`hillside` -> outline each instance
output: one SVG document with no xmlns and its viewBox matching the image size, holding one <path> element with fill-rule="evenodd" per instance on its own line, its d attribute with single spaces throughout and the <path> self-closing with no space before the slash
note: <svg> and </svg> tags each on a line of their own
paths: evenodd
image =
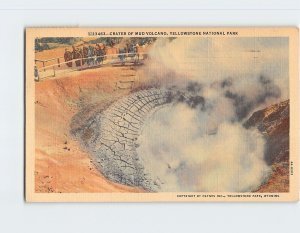
<svg viewBox="0 0 300 233">
<path fill-rule="evenodd" d="M 289 188 L 289 100 L 270 106 L 264 109 L 258 111 L 252 114 L 252 115 L 245 124 L 245 128 L 256 127 L 264 134 L 267 141 L 265 152 L 265 159 L 270 166 L 271 164 L 273 172 L 268 182 L 263 185 L 259 188 L 258 192 L 288 192 Z"/>
</svg>

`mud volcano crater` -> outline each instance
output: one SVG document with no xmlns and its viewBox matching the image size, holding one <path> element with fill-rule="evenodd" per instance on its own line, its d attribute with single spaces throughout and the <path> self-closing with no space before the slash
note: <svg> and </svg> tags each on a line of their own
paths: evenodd
<svg viewBox="0 0 300 233">
<path fill-rule="evenodd" d="M 194 90 L 182 91 L 169 89 L 165 89 L 149 88 L 151 89 L 142 90 L 135 92 L 116 101 L 102 109 L 91 114 L 85 114 L 84 111 L 74 116 L 71 126 L 71 133 L 80 141 L 82 145 L 90 154 L 93 162 L 98 170 L 107 178 L 112 181 L 126 185 L 138 187 L 151 192 L 160 191 L 161 185 L 157 181 L 152 179 L 150 175 L 145 172 L 144 166 L 136 150 L 138 146 L 137 140 L 142 131 L 143 125 L 146 119 L 159 109 L 179 102 L 186 103 L 189 107 L 194 108 L 197 106 L 204 108 L 204 98 L 197 95 L 193 95 Z M 78 124 L 79 120 L 84 123 Z"/>
<path fill-rule="evenodd" d="M 183 88 L 150 88 L 132 92 L 121 98 L 106 104 L 97 104 L 85 108 L 74 116 L 71 125 L 71 133 L 80 142 L 82 146 L 90 155 L 92 161 L 100 173 L 104 175 L 107 179 L 117 183 L 140 188 L 148 192 L 171 191 L 235 191 L 244 192 L 258 190 L 260 186 L 267 182 L 270 176 L 273 162 L 270 162 L 270 154 L 268 149 L 278 142 L 266 129 L 255 125 L 261 125 L 270 110 L 261 110 L 262 118 L 252 122 L 257 113 L 253 114 L 248 120 L 239 117 L 239 105 L 235 106 L 236 100 L 231 98 L 224 94 L 223 101 L 233 103 L 232 114 L 233 118 L 229 118 L 213 127 L 206 125 L 212 117 L 218 115 L 217 107 L 212 102 L 201 95 L 201 85 L 190 85 Z M 177 132 L 177 127 L 183 124 L 180 117 L 173 121 L 173 126 L 166 123 L 171 119 L 164 119 L 167 126 L 155 127 L 154 119 L 160 122 L 168 112 L 176 116 L 196 115 L 196 117 L 188 119 L 189 127 L 183 128 Z M 279 158 L 283 150 L 279 150 L 279 155 L 272 153 L 272 161 L 282 162 Z M 187 136 L 176 136 L 177 140 L 167 143 L 174 134 L 183 134 L 188 131 Z M 277 105 L 274 105 L 274 114 L 279 116 L 277 122 L 281 122 L 282 114 L 277 114 Z M 286 148 L 286 141 L 279 143 L 282 148 Z M 152 133 L 160 129 L 162 134 Z M 182 146 L 189 150 L 181 151 Z M 178 106 L 186 106 L 186 108 L 178 108 Z M 284 109 L 289 106 L 284 103 Z M 163 154 L 158 150 L 164 150 Z M 153 149 L 144 150 L 148 147 Z M 245 100 L 239 103 L 244 104 Z M 189 132 L 194 130 L 194 134 Z"/>
</svg>

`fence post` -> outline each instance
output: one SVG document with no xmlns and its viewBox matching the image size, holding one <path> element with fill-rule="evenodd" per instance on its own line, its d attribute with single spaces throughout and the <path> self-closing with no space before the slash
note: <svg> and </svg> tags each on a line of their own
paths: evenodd
<svg viewBox="0 0 300 233">
<path fill-rule="evenodd" d="M 46 71 L 45 66 L 45 62 L 44 61 L 42 62 L 44 69 L 44 73 Z"/>
<path fill-rule="evenodd" d="M 39 72 L 37 67 L 35 64 L 34 69 L 34 79 L 35 81 L 39 81 Z"/>
<path fill-rule="evenodd" d="M 60 58 L 57 59 L 58 63 L 58 67 L 60 67 Z"/>
</svg>

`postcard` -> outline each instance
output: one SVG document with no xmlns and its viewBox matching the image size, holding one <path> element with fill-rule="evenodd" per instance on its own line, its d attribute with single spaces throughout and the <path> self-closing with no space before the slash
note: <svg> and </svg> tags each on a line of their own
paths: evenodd
<svg viewBox="0 0 300 233">
<path fill-rule="evenodd" d="M 290 27 L 200 28 L 26 28 L 26 136 L 26 173 L 26 201 L 31 202 L 270 202 L 297 201 L 299 192 L 298 179 L 299 124 L 298 29 Z"/>
</svg>

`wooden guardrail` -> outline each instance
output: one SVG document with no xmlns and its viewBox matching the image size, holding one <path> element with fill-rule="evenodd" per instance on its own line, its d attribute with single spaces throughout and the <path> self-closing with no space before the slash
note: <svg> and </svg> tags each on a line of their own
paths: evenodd
<svg viewBox="0 0 300 233">
<path fill-rule="evenodd" d="M 42 67 L 35 66 L 35 76 L 37 76 L 35 80 L 39 80 L 42 78 L 45 78 L 51 76 L 55 77 L 59 70 L 64 71 L 68 71 L 81 70 L 85 68 L 93 67 L 101 65 L 104 66 L 121 63 L 122 64 L 128 62 L 139 63 L 144 60 L 145 60 L 147 53 L 119 53 L 117 54 L 111 54 L 99 56 L 95 56 L 82 58 L 74 59 L 68 61 L 64 61 L 64 57 L 60 57 L 43 60 L 41 59 L 35 59 L 35 65 L 39 62 L 42 63 Z M 41 74 L 45 73 L 49 70 L 53 71 L 52 75 L 47 75 L 41 77 Z M 52 61 L 56 61 L 54 60 L 58 61 L 54 64 L 46 65 L 46 63 Z M 72 66 L 70 67 L 65 64 L 72 62 Z M 79 66 L 75 63 L 80 60 L 80 64 Z M 101 64 L 97 61 L 99 57 L 101 61 Z M 124 60 L 119 58 L 124 55 Z"/>
</svg>

